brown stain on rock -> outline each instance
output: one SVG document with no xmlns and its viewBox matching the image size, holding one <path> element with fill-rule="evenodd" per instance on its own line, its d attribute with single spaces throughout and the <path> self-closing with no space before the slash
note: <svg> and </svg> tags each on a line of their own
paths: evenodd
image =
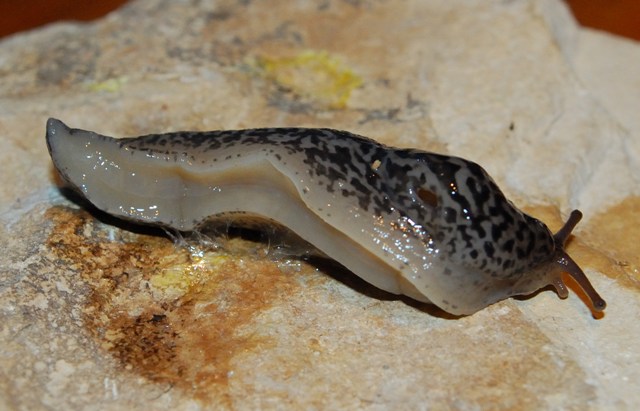
<svg viewBox="0 0 640 411">
<path fill-rule="evenodd" d="M 585 246 L 598 250 L 606 259 L 610 266 L 608 271 L 600 270 L 623 285 L 638 289 L 640 288 L 640 197 L 634 196 L 625 199 L 617 204 L 594 216 L 589 222 L 584 232 Z M 594 267 L 600 269 L 601 260 L 598 265 Z"/>
<path fill-rule="evenodd" d="M 168 389 L 177 388 L 201 400 L 229 400 L 227 383 L 234 372 L 234 355 L 270 345 L 274 342 L 265 332 L 256 332 L 250 327 L 256 316 L 268 309 L 278 300 L 286 298 L 299 286 L 294 275 L 283 273 L 273 261 L 242 253 L 219 259 L 218 265 L 207 267 L 198 266 L 197 278 L 193 277 L 194 271 L 189 271 L 188 287 L 175 295 L 153 286 L 152 278 L 164 272 L 199 263 L 185 248 L 179 248 L 165 238 L 134 234 L 121 230 L 116 231 L 117 239 L 111 239 L 107 230 L 113 229 L 100 224 L 86 212 L 62 207 L 53 207 L 47 211 L 47 218 L 55 224 L 46 243 L 61 265 L 78 273 L 82 289 L 87 286 L 88 296 L 83 311 L 86 327 L 102 349 L 111 354 L 124 369 L 159 384 L 166 384 Z M 246 249 L 246 243 L 237 246 Z"/>
</svg>

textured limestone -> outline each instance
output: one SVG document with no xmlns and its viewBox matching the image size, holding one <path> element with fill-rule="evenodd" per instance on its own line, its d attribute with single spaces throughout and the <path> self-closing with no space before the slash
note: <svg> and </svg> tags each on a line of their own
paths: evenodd
<svg viewBox="0 0 640 411">
<path fill-rule="evenodd" d="M 640 125 L 636 116 L 639 45 L 576 27 L 563 5 L 555 1 L 383 1 L 146 1 L 136 1 L 96 23 L 56 25 L 4 40 L 0 46 L 0 222 L 0 409 L 202 409 L 206 408 L 265 409 L 635 409 L 639 407 L 640 354 L 635 347 L 640 331 L 639 265 Z M 482 163 L 515 202 L 557 229 L 572 207 L 581 208 L 587 215 L 568 249 L 610 304 L 603 318 L 595 320 L 574 292 L 565 302 L 546 290 L 531 298 L 506 300 L 469 317 L 454 319 L 432 308 L 380 292 L 330 264 L 314 267 L 291 258 L 276 246 L 222 236 L 202 254 L 192 253 L 155 232 L 144 232 L 83 210 L 59 192 L 44 142 L 44 123 L 52 115 L 71 125 L 117 136 L 176 130 L 285 126 L 315 126 L 345 129 L 389 143 L 457 154 Z"/>
</svg>

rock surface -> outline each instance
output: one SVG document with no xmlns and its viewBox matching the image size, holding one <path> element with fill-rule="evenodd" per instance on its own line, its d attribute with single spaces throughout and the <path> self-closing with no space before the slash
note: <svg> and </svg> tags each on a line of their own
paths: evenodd
<svg viewBox="0 0 640 411">
<path fill-rule="evenodd" d="M 636 409 L 640 407 L 639 291 L 640 124 L 637 117 L 640 50 L 638 44 L 577 27 L 561 2 L 551 1 L 326 0 L 285 2 L 138 0 L 92 25 L 58 24 L 0 42 L 0 222 L 0 408 L 5 409 L 559 409 Z M 514 202 L 555 229 L 572 208 L 582 208 L 586 216 L 568 249 L 609 304 L 604 316 L 596 320 L 574 292 L 565 302 L 548 290 L 529 298 L 505 300 L 466 318 L 452 318 L 432 308 L 380 292 L 334 267 L 314 267 L 274 252 L 268 245 L 227 237 L 217 239 L 217 247 L 196 253 L 152 232 L 137 232 L 103 216 L 90 214 L 61 194 L 43 139 L 45 121 L 51 115 L 73 126 L 118 136 L 187 129 L 205 130 L 275 126 L 308 126 L 346 129 L 396 146 L 410 146 L 459 155 L 481 163 Z"/>
</svg>

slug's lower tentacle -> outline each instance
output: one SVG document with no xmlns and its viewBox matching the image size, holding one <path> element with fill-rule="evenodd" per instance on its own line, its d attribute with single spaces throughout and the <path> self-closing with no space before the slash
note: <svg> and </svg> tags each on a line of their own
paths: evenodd
<svg viewBox="0 0 640 411">
<path fill-rule="evenodd" d="M 568 289 L 567 287 L 562 280 L 561 276 L 559 275 L 552 281 L 552 285 L 555 289 L 560 298 L 564 299 L 568 297 Z"/>
</svg>

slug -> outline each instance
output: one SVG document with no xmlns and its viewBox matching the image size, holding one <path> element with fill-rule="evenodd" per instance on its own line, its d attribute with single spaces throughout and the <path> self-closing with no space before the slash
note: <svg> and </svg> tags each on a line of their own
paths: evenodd
<svg viewBox="0 0 640 411">
<path fill-rule="evenodd" d="M 544 223 L 518 210 L 505 196 L 482 167 L 466 159 L 411 149 L 393 148 L 354 134 L 330 129 L 276 128 L 202 132 L 178 132 L 117 139 L 88 131 L 70 128 L 57 119 L 47 120 L 46 140 L 51 158 L 61 177 L 96 207 L 108 213 L 138 223 L 155 224 L 183 231 L 196 230 L 212 218 L 237 219 L 260 219 L 281 224 L 366 281 L 383 290 L 433 304 L 454 315 L 468 315 L 507 297 L 530 294 L 550 284 L 561 298 L 569 294 L 560 274 L 569 273 L 586 293 L 595 311 L 603 311 L 606 305 L 577 264 L 564 251 L 565 242 L 582 215 L 575 209 L 562 229 L 554 236 Z"/>
</svg>

